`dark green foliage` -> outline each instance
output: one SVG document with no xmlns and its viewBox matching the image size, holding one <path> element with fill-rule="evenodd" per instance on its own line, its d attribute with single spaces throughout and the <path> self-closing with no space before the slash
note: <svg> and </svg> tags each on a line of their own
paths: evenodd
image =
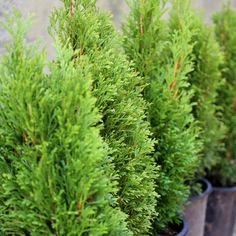
<svg viewBox="0 0 236 236">
<path fill-rule="evenodd" d="M 71 62 L 72 52 L 61 48 L 57 45 L 58 51 L 57 64 L 50 65 L 50 75 L 43 75 L 44 61 L 44 55 L 34 49 L 38 45 L 27 46 L 24 37 L 27 26 L 16 12 L 13 18 L 8 18 L 6 25 L 14 40 L 8 45 L 8 52 L 3 56 L 0 66 L 0 180 L 0 229 L 7 235 L 92 235 L 129 235 L 123 223 L 124 215 L 115 207 L 116 202 L 112 195 L 116 190 L 101 167 L 110 162 L 103 162 L 107 155 L 97 125 L 100 119 L 95 104 L 95 99 L 91 94 L 91 77 L 86 60 L 77 67 Z"/>
<path fill-rule="evenodd" d="M 129 1 L 131 10 L 127 23 L 123 25 L 124 39 L 123 45 L 128 56 L 135 64 L 137 71 L 143 76 L 149 84 L 146 88 L 144 94 L 147 101 L 151 103 L 149 110 L 149 116 L 154 136 L 157 140 L 154 157 L 160 166 L 160 176 L 156 179 L 157 185 L 156 191 L 160 196 L 157 205 L 158 215 L 155 228 L 160 229 L 165 228 L 170 223 L 178 220 L 178 214 L 182 212 L 182 207 L 189 193 L 189 187 L 185 185 L 186 181 L 191 179 L 193 173 L 196 167 L 199 148 L 199 144 L 197 140 L 198 130 L 192 114 L 192 104 L 189 102 L 192 97 L 192 91 L 189 87 L 187 75 L 192 71 L 193 67 L 191 56 L 192 50 L 191 40 L 193 35 L 189 28 L 191 21 L 190 16 L 186 20 L 187 24 L 183 25 L 181 32 L 168 33 L 168 24 L 162 18 L 165 8 L 165 1 L 147 0 L 149 1 L 137 0 L 133 1 Z"/>
<path fill-rule="evenodd" d="M 216 166 L 213 173 L 211 177 L 214 184 L 221 185 L 229 185 L 236 184 L 236 141 L 236 33 L 235 29 L 236 23 L 236 10 L 231 8 L 228 4 L 222 11 L 215 14 L 213 18 L 215 25 L 215 29 L 216 37 L 221 47 L 222 51 L 224 55 L 224 63 L 222 66 L 222 72 L 226 82 L 223 87 L 219 91 L 219 97 L 218 102 L 223 108 L 223 120 L 227 128 L 227 132 L 225 138 L 225 145 L 226 147 L 224 152 L 221 152 L 221 158 L 220 162 Z"/>
<path fill-rule="evenodd" d="M 101 133 L 109 147 L 110 154 L 112 155 L 116 174 L 118 175 L 118 180 L 119 192 L 117 194 L 120 208 L 128 215 L 128 225 L 130 230 L 136 235 L 146 234 L 149 230 L 151 226 L 151 220 L 155 212 L 156 197 L 154 180 L 157 175 L 157 169 L 155 166 L 153 157 L 149 155 L 152 152 L 154 143 L 150 138 L 149 124 L 146 120 L 145 112 L 147 104 L 143 99 L 141 95 L 145 84 L 142 79 L 138 77 L 131 68 L 120 48 L 118 38 L 111 22 L 110 16 L 98 10 L 95 5 L 96 1 L 92 0 L 77 0 L 73 1 L 63 0 L 64 8 L 56 9 L 52 15 L 51 20 L 51 33 L 54 37 L 58 37 L 62 44 L 68 43 L 74 50 L 74 54 L 72 59 L 76 60 L 76 66 L 80 66 L 85 57 L 89 57 L 90 71 L 93 77 L 93 93 L 97 100 L 96 104 L 102 116 L 102 122 L 103 128 Z"/>
<path fill-rule="evenodd" d="M 223 58 L 219 46 L 214 37 L 212 27 L 206 25 L 201 17 L 191 9 L 189 0 L 178 0 L 173 2 L 173 6 L 170 21 L 170 26 L 173 33 L 176 29 L 181 32 L 183 24 L 188 24 L 189 19 L 185 16 L 187 15 L 191 16 L 191 21 L 190 30 L 194 33 L 191 42 L 193 44 L 194 70 L 188 75 L 191 86 L 195 93 L 192 99 L 194 106 L 193 113 L 199 124 L 201 131 L 200 139 L 203 144 L 201 155 L 202 159 L 201 163 L 197 171 L 197 177 L 204 177 L 220 159 L 219 152 L 223 149 L 223 145 L 221 143 L 224 137 L 225 128 L 221 120 L 221 108 L 216 103 L 217 101 L 218 91 L 223 84 L 223 79 L 221 75 L 220 68 Z"/>
</svg>

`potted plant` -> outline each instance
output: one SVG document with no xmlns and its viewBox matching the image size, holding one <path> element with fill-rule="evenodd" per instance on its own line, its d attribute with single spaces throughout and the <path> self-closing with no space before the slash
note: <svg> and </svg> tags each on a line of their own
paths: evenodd
<svg viewBox="0 0 236 236">
<path fill-rule="evenodd" d="M 74 53 L 71 59 L 74 60 L 74 67 L 80 67 L 84 60 L 84 58 L 88 58 L 90 71 L 92 77 L 93 93 L 97 100 L 96 104 L 102 117 L 99 125 L 102 125 L 101 134 L 108 145 L 109 151 L 117 178 L 119 190 L 116 194 L 121 210 L 128 215 L 128 228 L 132 231 L 134 235 L 140 235 L 147 234 L 150 230 L 153 217 L 158 214 L 155 208 L 156 203 L 155 180 L 158 174 L 158 169 L 151 154 L 153 150 L 154 142 L 151 138 L 150 127 L 146 117 L 146 112 L 148 105 L 141 95 L 145 84 L 142 78 L 137 76 L 121 49 L 118 36 L 112 24 L 110 15 L 97 9 L 95 0 L 62 0 L 64 6 L 55 10 L 52 14 L 51 19 L 51 27 L 50 31 L 52 36 L 59 39 L 62 44 L 66 44 L 73 49 Z"/>
<path fill-rule="evenodd" d="M 202 143 L 201 160 L 200 164 L 196 172 L 196 179 L 192 184 L 192 192 L 185 210 L 186 217 L 189 221 L 189 230 L 188 235 L 193 236 L 197 235 L 204 236 L 205 216 L 208 197 L 212 189 L 210 182 L 203 178 L 211 171 L 212 167 L 219 161 L 220 157 L 219 152 L 224 149 L 221 143 L 224 137 L 225 129 L 223 122 L 220 120 L 221 116 L 221 107 L 217 104 L 218 95 L 218 91 L 222 86 L 224 81 L 221 74 L 220 67 L 223 60 L 219 45 L 215 39 L 212 27 L 206 25 L 201 16 L 191 9 L 189 0 L 178 0 L 173 3 L 171 16 L 170 17 L 170 26 L 173 31 L 177 30 L 181 32 L 182 30 L 182 25 L 187 24 L 188 18 L 186 15 L 192 18 L 190 29 L 193 33 L 192 41 L 193 47 L 193 58 L 194 69 L 188 74 L 191 87 L 195 92 L 194 96 L 192 97 L 193 109 L 193 114 L 201 129 L 201 134 L 199 137 Z"/>
<path fill-rule="evenodd" d="M 235 78 L 236 74 L 236 35 L 235 31 L 236 17 L 236 10 L 231 8 L 230 5 L 226 5 L 222 10 L 214 15 L 213 19 L 215 26 L 215 34 L 224 55 L 224 62 L 221 69 L 226 82 L 223 87 L 219 90 L 219 96 L 218 103 L 222 108 L 222 117 L 227 129 L 226 135 L 224 140 L 225 150 L 220 152 L 221 158 L 215 166 L 213 171 L 208 175 L 213 184 L 213 192 L 208 200 L 207 215 L 206 234 L 210 236 L 216 236 L 221 235 L 228 236 L 232 235 L 236 212 L 235 204 L 236 196 L 236 151 L 235 147 L 236 143 L 236 108 L 235 104 L 236 90 L 236 82 Z"/>
<path fill-rule="evenodd" d="M 0 222 L 2 234 L 11 235 L 130 235 L 124 222 L 125 216 L 117 207 L 116 200 L 112 194 L 117 191 L 116 185 L 109 180 L 114 175 L 112 165 L 106 161 L 107 153 L 97 125 L 101 118 L 95 106 L 95 99 L 91 93 L 91 76 L 89 72 L 89 65 L 86 61 L 76 68 L 71 60 L 72 50 L 64 49 L 57 43 L 57 63 L 50 64 L 50 71 L 46 76 L 43 72 L 45 64 L 44 54 L 37 50 L 38 44 L 27 45 L 25 38 L 27 24 L 15 10 L 14 16 L 6 18 L 5 26 L 9 31 L 13 38 L 7 47 L 7 53 L 1 58 L 0 67 L 0 164 L 1 171 L 0 176 Z"/>
<path fill-rule="evenodd" d="M 160 167 L 160 175 L 156 180 L 157 186 L 156 190 L 159 196 L 156 208 L 159 212 L 154 225 L 154 235 L 170 235 L 174 235 L 178 232 L 169 232 L 169 226 L 173 223 L 179 223 L 179 216 L 182 212 L 184 203 L 189 194 L 189 186 L 185 184 L 192 177 L 198 162 L 198 154 L 200 145 L 198 141 L 199 130 L 192 114 L 193 105 L 191 101 L 194 92 L 189 88 L 188 75 L 193 69 L 192 56 L 193 46 L 191 42 L 193 34 L 189 29 L 192 19 L 187 17 L 186 22 L 190 23 L 183 26 L 182 33 L 176 32 L 169 32 L 168 23 L 161 19 L 165 10 L 165 1 L 147 0 L 129 1 L 130 11 L 127 22 L 123 27 L 123 45 L 128 58 L 133 62 L 138 73 L 145 78 L 148 85 L 144 91 L 144 98 L 151 104 L 148 111 L 148 117 L 150 121 L 154 138 L 157 140 L 154 155 L 157 163 Z"/>
</svg>

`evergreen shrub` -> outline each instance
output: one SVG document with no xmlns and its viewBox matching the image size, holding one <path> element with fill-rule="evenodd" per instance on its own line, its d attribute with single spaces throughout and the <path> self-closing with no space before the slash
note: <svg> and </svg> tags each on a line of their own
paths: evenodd
<svg viewBox="0 0 236 236">
<path fill-rule="evenodd" d="M 236 10 L 231 8 L 230 5 L 225 5 L 224 8 L 213 16 L 213 20 L 215 25 L 215 34 L 217 39 L 219 43 L 224 56 L 224 62 L 221 68 L 221 70 L 226 82 L 225 82 L 224 86 L 219 89 L 219 94 L 218 103 L 223 109 L 223 121 L 227 128 L 227 130 L 224 141 L 225 146 L 225 150 L 220 153 L 221 159 L 215 167 L 213 172 L 210 177 L 215 185 L 224 185 L 224 186 L 236 184 L 236 148 L 236 96 L 236 34 L 235 30 L 236 20 Z"/>
<path fill-rule="evenodd" d="M 194 90 L 194 95 L 191 100 L 194 105 L 193 110 L 193 114 L 198 123 L 201 130 L 201 134 L 199 138 L 202 143 L 202 149 L 200 155 L 201 162 L 196 174 L 196 178 L 205 177 L 208 173 L 210 174 L 212 167 L 218 163 L 220 159 L 219 153 L 224 149 L 224 145 L 222 145 L 222 140 L 224 139 L 225 129 L 222 119 L 222 111 L 221 106 L 217 104 L 218 94 L 218 90 L 223 86 L 224 82 L 223 78 L 221 74 L 220 67 L 223 61 L 223 57 L 218 44 L 214 36 L 214 32 L 212 27 L 206 25 L 199 13 L 191 9 L 189 0 L 176 0 L 173 4 L 170 20 L 170 25 L 171 31 L 182 31 L 182 25 L 187 24 L 189 19 L 185 15 L 190 15 L 192 24 L 191 23 L 190 30 L 194 33 L 191 40 L 193 47 L 193 70 L 188 75 L 192 90 Z"/>
<path fill-rule="evenodd" d="M 47 76 L 43 72 L 45 64 L 44 59 L 44 54 L 36 50 L 38 45 L 27 45 L 25 38 L 27 24 L 16 11 L 13 16 L 6 19 L 5 27 L 9 30 L 13 38 L 7 47 L 7 53 L 1 58 L 0 67 L 0 199 L 0 227 L 3 234 L 12 235 L 130 235 L 123 222 L 125 217 L 116 206 L 116 200 L 113 196 L 116 188 L 107 175 L 108 166 L 104 167 L 107 156 L 105 145 L 100 136 L 98 124 L 101 118 L 95 106 L 96 101 L 91 92 L 92 82 L 89 64 L 85 61 L 75 68 L 71 58 L 73 54 L 72 50 L 64 49 L 58 44 L 57 49 L 57 63 L 50 64 L 50 71 Z"/>
<path fill-rule="evenodd" d="M 148 111 L 148 117 L 151 123 L 152 132 L 157 142 L 154 155 L 156 162 L 160 167 L 160 175 L 156 180 L 157 186 L 156 191 L 160 197 L 158 200 L 156 208 L 159 213 L 154 228 L 159 230 L 168 227 L 169 223 L 177 222 L 182 211 L 183 206 L 189 194 L 189 188 L 186 184 L 192 177 L 198 162 L 197 160 L 199 149 L 198 135 L 199 131 L 192 113 L 193 105 L 191 101 L 194 92 L 189 88 L 188 74 L 193 70 L 192 54 L 193 46 L 191 42 L 193 35 L 189 28 L 192 20 L 189 16 L 186 20 L 187 24 L 182 25 L 182 32 L 175 31 L 170 33 L 168 23 L 163 20 L 163 15 L 166 10 L 165 5 L 166 1 L 145 0 L 137 0 L 133 1 L 129 1 L 130 11 L 127 23 L 123 25 L 124 40 L 123 45 L 126 53 L 131 61 L 133 61 L 136 69 L 141 76 L 143 76 L 148 84 L 144 91 L 145 99 L 151 104 Z"/>
<path fill-rule="evenodd" d="M 155 210 L 156 201 L 155 180 L 158 173 L 153 157 L 150 155 L 153 151 L 154 141 L 149 137 L 151 136 L 149 124 L 146 117 L 146 112 L 148 104 L 143 99 L 141 94 L 145 86 L 143 79 L 137 76 L 121 49 L 119 38 L 113 27 L 110 15 L 97 9 L 95 0 L 63 0 L 64 7 L 55 9 L 51 17 L 51 24 L 50 31 L 53 38 L 58 37 L 62 44 L 66 44 L 74 50 L 74 54 L 71 60 L 75 60 L 75 67 L 79 66 L 83 63 L 84 57 L 88 58 L 91 74 L 93 78 L 93 94 L 97 99 L 96 104 L 102 117 L 101 122 L 102 127 L 101 134 L 108 145 L 117 178 L 119 190 L 117 194 L 119 205 L 121 209 L 128 217 L 128 228 L 136 235 L 140 235 L 147 234 L 151 227 L 152 220 L 153 216 L 157 214 Z"/>
</svg>

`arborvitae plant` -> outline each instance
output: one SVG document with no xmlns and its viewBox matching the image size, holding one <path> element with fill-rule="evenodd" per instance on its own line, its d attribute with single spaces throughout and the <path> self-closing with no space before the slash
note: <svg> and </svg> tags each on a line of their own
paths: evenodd
<svg viewBox="0 0 236 236">
<path fill-rule="evenodd" d="M 221 159 L 215 167 L 213 172 L 211 176 L 211 179 L 215 185 L 229 185 L 236 184 L 236 148 L 235 150 L 236 144 L 236 34 L 235 30 L 236 20 L 236 10 L 231 8 L 230 5 L 226 5 L 222 11 L 215 14 L 213 20 L 215 24 L 215 29 L 216 37 L 221 47 L 224 57 L 224 62 L 221 69 L 226 82 L 223 87 L 219 91 L 218 104 L 223 107 L 223 120 L 227 128 L 227 130 L 224 142 L 225 146 L 225 150 L 221 154 Z"/>
<path fill-rule="evenodd" d="M 191 58 L 192 48 L 191 40 L 193 36 L 189 29 L 189 25 L 192 20 L 189 16 L 185 22 L 190 22 L 184 25 L 181 32 L 174 32 L 169 36 L 166 22 L 162 20 L 163 13 L 165 9 L 165 1 L 147 0 L 130 1 L 130 14 L 128 18 L 128 22 L 123 26 L 124 38 L 124 48 L 131 61 L 134 61 L 136 69 L 146 80 L 149 84 L 144 91 L 144 95 L 147 101 L 151 103 L 149 110 L 149 118 L 154 136 L 157 140 L 154 156 L 160 168 L 160 176 L 156 180 L 157 186 L 156 190 L 160 197 L 157 204 L 159 214 L 156 221 L 155 229 L 162 229 L 167 227 L 168 223 L 172 223 L 178 220 L 178 214 L 181 213 L 183 205 L 188 197 L 189 189 L 185 182 L 190 179 L 195 169 L 197 162 L 198 144 L 197 140 L 198 132 L 192 113 L 192 105 L 190 101 L 192 96 L 192 92 L 189 86 L 187 75 L 191 72 L 193 67 Z"/>
<path fill-rule="evenodd" d="M 210 172 L 213 166 L 217 164 L 220 158 L 219 153 L 223 148 L 222 141 L 224 137 L 225 128 L 221 119 L 221 107 L 217 105 L 218 91 L 222 86 L 224 81 L 220 70 L 220 66 L 223 60 L 223 57 L 218 44 L 215 39 L 212 27 L 206 25 L 200 14 L 199 14 L 191 9 L 189 0 L 178 0 L 173 2 L 172 11 L 170 19 L 170 27 L 173 32 L 177 30 L 181 32 L 183 25 L 188 23 L 189 19 L 185 16 L 190 14 L 192 24 L 189 29 L 194 32 L 191 42 L 194 45 L 193 50 L 193 58 L 194 70 L 188 75 L 191 86 L 195 93 L 191 100 L 194 104 L 193 113 L 195 118 L 196 118 L 201 129 L 201 133 L 200 138 L 203 145 L 201 153 L 201 163 L 197 171 L 196 176 L 197 178 L 206 176 L 206 174 Z"/>
<path fill-rule="evenodd" d="M 78 67 L 74 68 L 74 62 L 71 62 L 72 52 L 58 47 L 57 64 L 51 64 L 49 75 L 43 75 L 44 61 L 44 55 L 36 50 L 35 45 L 27 46 L 24 38 L 26 25 L 16 12 L 13 17 L 7 18 L 5 25 L 14 39 L 8 46 L 8 51 L 1 59 L 0 82 L 0 223 L 2 233 L 8 235 L 129 235 L 123 223 L 124 215 L 115 206 L 115 200 L 112 193 L 116 190 L 103 170 L 104 161 L 107 155 L 97 125 L 100 119 L 95 104 L 95 99 L 91 94 L 91 76 L 85 59 Z"/>
<path fill-rule="evenodd" d="M 153 150 L 154 143 L 150 136 L 149 124 L 146 120 L 145 111 L 148 105 L 141 96 L 144 86 L 143 80 L 135 74 L 120 47 L 118 36 L 114 29 L 109 15 L 96 9 L 96 0 L 63 0 L 64 8 L 56 9 L 52 15 L 51 20 L 51 33 L 54 37 L 58 37 L 62 44 L 68 43 L 68 45 L 74 49 L 74 56 L 70 59 L 75 60 L 75 66 L 80 66 L 86 56 L 89 58 L 90 70 L 93 77 L 93 93 L 97 100 L 96 104 L 102 116 L 102 121 L 103 128 L 101 133 L 109 147 L 118 179 L 119 192 L 117 193 L 120 208 L 128 215 L 128 225 L 130 230 L 136 235 L 146 234 L 149 230 L 151 226 L 151 221 L 155 212 L 156 197 L 155 186 L 155 179 L 157 175 L 157 170 L 155 166 L 154 159 L 150 154 Z"/>
</svg>

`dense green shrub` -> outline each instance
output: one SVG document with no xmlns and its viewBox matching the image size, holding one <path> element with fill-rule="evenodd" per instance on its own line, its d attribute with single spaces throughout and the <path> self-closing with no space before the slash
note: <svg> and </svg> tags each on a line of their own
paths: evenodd
<svg viewBox="0 0 236 236">
<path fill-rule="evenodd" d="M 214 169 L 211 178 L 214 184 L 219 185 L 229 185 L 236 184 L 236 148 L 235 150 L 236 144 L 236 34 L 235 30 L 236 20 L 236 10 L 231 8 L 230 9 L 230 5 L 226 5 L 222 11 L 215 14 L 213 18 L 215 25 L 215 29 L 216 37 L 221 47 L 222 51 L 224 55 L 224 62 L 221 69 L 226 82 L 223 87 L 219 91 L 219 97 L 218 101 L 219 105 L 223 107 L 223 120 L 227 128 L 227 130 L 224 142 L 225 144 L 225 150 L 219 154 L 221 154 L 221 159 Z"/>
<path fill-rule="evenodd" d="M 63 0 L 64 8 L 55 9 L 51 17 L 51 33 L 54 37 L 58 37 L 62 44 L 68 43 L 73 48 L 74 52 L 72 60 L 76 60 L 75 66 L 80 66 L 86 56 L 89 58 L 90 70 L 93 77 L 93 93 L 97 100 L 96 104 L 102 116 L 101 122 L 103 126 L 101 133 L 105 140 L 109 146 L 109 151 L 113 158 L 114 167 L 118 177 L 118 181 L 119 191 L 117 195 L 120 207 L 128 216 L 128 226 L 135 235 L 147 234 L 151 226 L 151 220 L 155 212 L 156 197 L 155 188 L 155 180 L 157 173 L 153 157 L 149 155 L 153 150 L 154 142 L 150 138 L 149 124 L 146 120 L 145 112 L 147 104 L 143 99 L 141 95 L 144 85 L 142 78 L 138 77 L 130 67 L 130 63 L 126 59 L 119 45 L 119 39 L 114 29 L 109 15 L 96 9 L 96 0 Z"/>
<path fill-rule="evenodd" d="M 11 235 L 129 235 L 123 223 L 124 215 L 115 206 L 115 199 L 111 196 L 115 189 L 101 167 L 107 164 L 104 160 L 107 156 L 97 125 L 100 119 L 95 104 L 95 100 L 91 93 L 91 77 L 86 59 L 76 69 L 71 61 L 72 51 L 63 49 L 58 46 L 57 64 L 50 65 L 50 72 L 47 76 L 43 74 L 44 62 L 44 55 L 36 50 L 37 45 L 27 46 L 24 38 L 26 25 L 16 12 L 13 17 L 7 19 L 6 26 L 14 39 L 8 46 L 8 51 L 1 60 L 0 75 L 0 206 L 0 226 L 2 234 Z"/>
<path fill-rule="evenodd" d="M 147 1 L 141 0 L 129 1 L 131 11 L 127 23 L 123 26 L 124 38 L 124 47 L 127 55 L 135 64 L 136 69 L 145 79 L 149 84 L 144 91 L 144 95 L 147 101 L 151 103 L 149 110 L 149 118 L 154 136 L 157 140 L 154 157 L 160 166 L 160 177 L 156 179 L 157 185 L 156 191 L 160 196 L 157 207 L 159 213 L 155 228 L 160 229 L 168 226 L 167 224 L 178 220 L 177 214 L 181 213 L 183 205 L 189 193 L 189 187 L 184 183 L 190 179 L 196 168 L 199 145 L 197 139 L 198 133 L 198 129 L 192 115 L 192 104 L 189 102 L 193 94 L 189 86 L 187 75 L 192 71 L 193 67 L 191 55 L 193 46 L 191 45 L 192 33 L 189 29 L 192 20 L 188 15 L 181 32 L 173 32 L 169 34 L 168 29 L 168 25 L 162 18 L 165 11 L 165 1 L 161 1 L 151 0 Z"/>
<path fill-rule="evenodd" d="M 194 33 L 191 42 L 194 45 L 193 50 L 193 59 L 194 70 L 188 75 L 191 86 L 195 93 L 191 100 L 194 104 L 193 111 L 194 116 L 197 120 L 201 129 L 200 139 L 203 145 L 201 153 L 201 164 L 200 164 L 196 174 L 197 178 L 205 176 L 207 171 L 209 173 L 214 165 L 219 162 L 220 158 L 219 152 L 223 150 L 222 141 L 224 137 L 225 128 L 221 120 L 221 110 L 220 106 L 216 104 L 217 102 L 218 91 L 223 84 L 223 80 L 220 69 L 223 59 L 218 43 L 215 39 L 212 27 L 206 25 L 198 12 L 196 12 L 191 9 L 189 0 L 176 0 L 173 4 L 172 12 L 170 18 L 170 27 L 172 32 L 177 30 L 181 32 L 182 30 L 182 25 L 187 24 L 189 20 L 185 15 L 190 15 L 192 24 L 189 29 Z"/>
</svg>

